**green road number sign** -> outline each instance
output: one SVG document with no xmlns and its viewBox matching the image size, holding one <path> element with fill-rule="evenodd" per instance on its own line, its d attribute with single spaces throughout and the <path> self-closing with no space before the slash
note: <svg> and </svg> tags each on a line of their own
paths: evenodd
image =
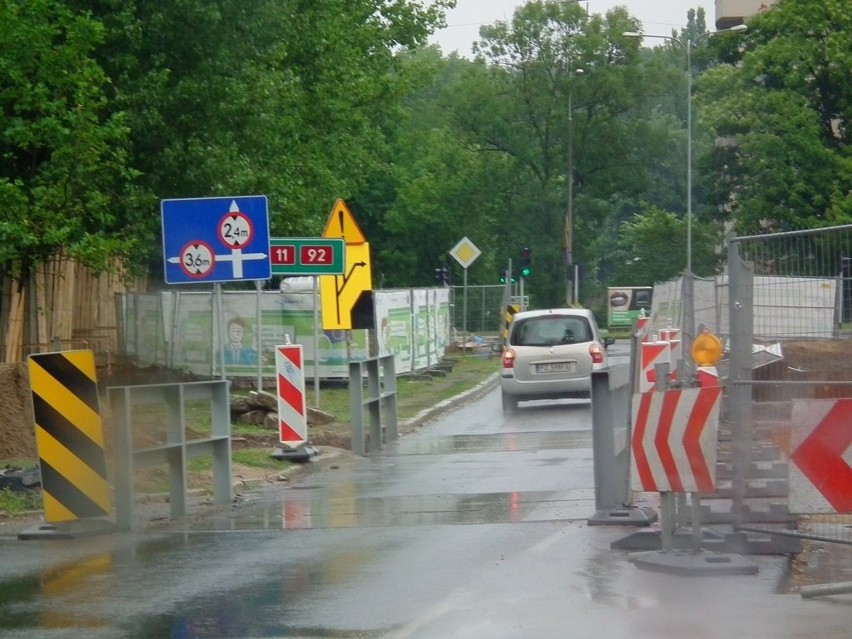
<svg viewBox="0 0 852 639">
<path fill-rule="evenodd" d="M 273 275 L 339 275 L 344 273 L 345 258 L 345 240 L 341 238 L 270 238 L 270 251 L 271 271 Z"/>
</svg>

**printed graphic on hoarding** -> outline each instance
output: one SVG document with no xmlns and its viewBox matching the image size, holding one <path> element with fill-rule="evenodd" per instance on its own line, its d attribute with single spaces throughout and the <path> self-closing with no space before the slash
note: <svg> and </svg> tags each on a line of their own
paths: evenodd
<svg viewBox="0 0 852 639">
<path fill-rule="evenodd" d="M 239 317 L 232 317 L 227 324 L 227 332 L 226 341 L 223 352 L 225 364 L 234 364 L 257 365 L 257 350 L 253 344 L 243 341 L 246 337 L 245 333 L 246 319 Z"/>
<path fill-rule="evenodd" d="M 413 371 L 411 348 L 411 324 L 410 291 L 406 290 L 393 290 L 389 291 L 376 291 L 375 300 L 375 307 L 376 319 L 379 329 L 377 337 L 379 356 L 393 355 L 395 360 L 395 370 L 399 373 L 409 372 Z"/>
<path fill-rule="evenodd" d="M 256 377 L 259 359 L 264 378 L 274 379 L 276 346 L 289 342 L 303 346 L 305 376 L 312 379 L 315 365 L 319 366 L 318 375 L 325 379 L 349 378 L 348 363 L 369 358 L 369 332 L 365 330 L 319 330 L 314 347 L 314 305 L 320 303 L 311 290 L 281 292 L 263 292 L 260 297 L 261 310 L 259 327 L 256 309 L 257 293 L 229 291 L 222 294 L 222 328 L 215 312 L 212 294 L 205 292 L 164 292 L 160 294 L 127 296 L 123 301 L 126 347 L 129 354 L 138 353 L 148 365 L 160 365 L 199 375 L 215 375 L 220 372 L 221 360 L 225 359 L 225 375 L 231 377 Z M 398 374 L 435 364 L 444 355 L 449 333 L 449 292 L 445 289 L 376 291 L 377 345 L 379 355 L 394 354 Z M 142 314 L 142 321 L 137 321 L 136 313 Z"/>
<path fill-rule="evenodd" d="M 653 287 L 609 287 L 608 292 L 608 327 L 630 327 L 634 325 L 643 310 L 646 317 L 651 315 Z"/>
</svg>

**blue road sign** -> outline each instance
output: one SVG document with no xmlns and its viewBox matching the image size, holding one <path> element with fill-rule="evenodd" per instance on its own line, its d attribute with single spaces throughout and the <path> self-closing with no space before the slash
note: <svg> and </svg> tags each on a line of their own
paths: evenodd
<svg viewBox="0 0 852 639">
<path fill-rule="evenodd" d="M 165 280 L 169 284 L 220 282 L 269 279 L 271 275 L 267 198 L 263 196 L 235 196 L 210 198 L 161 200 L 161 210 Z"/>
</svg>

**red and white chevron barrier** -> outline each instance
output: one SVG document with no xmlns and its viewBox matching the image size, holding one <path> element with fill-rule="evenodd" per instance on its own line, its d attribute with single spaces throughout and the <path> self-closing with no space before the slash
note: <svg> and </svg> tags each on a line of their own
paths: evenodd
<svg viewBox="0 0 852 639">
<path fill-rule="evenodd" d="M 303 353 L 301 344 L 276 346 L 276 369 L 278 404 L 278 414 L 280 442 L 285 445 L 294 447 L 307 442 L 307 417 L 303 363 Z"/>
<path fill-rule="evenodd" d="M 849 457 L 852 446 L 852 398 L 837 399 L 793 399 L 791 422 L 791 447 L 789 481 L 790 488 L 789 503 L 790 511 L 794 513 L 852 513 L 852 462 Z"/>
<path fill-rule="evenodd" d="M 670 352 L 670 361 L 673 372 L 677 368 L 678 364 L 683 357 L 682 350 L 682 346 L 681 329 L 677 328 L 665 328 L 660 330 L 659 335 L 660 341 L 665 341 L 669 342 Z"/>
<path fill-rule="evenodd" d="M 657 364 L 669 364 L 671 369 L 670 346 L 668 342 L 653 341 L 655 342 L 640 342 L 640 360 L 641 364 L 640 377 L 638 387 L 638 392 L 643 393 L 655 389 L 656 373 L 655 368 Z"/>
<path fill-rule="evenodd" d="M 693 492 L 714 492 L 718 427 L 722 388 L 717 386 L 704 388 L 688 388 L 645 393 L 634 395 L 632 403 L 631 488 L 638 491 L 672 492 L 680 493 Z"/>
<path fill-rule="evenodd" d="M 719 376 L 717 368 L 714 366 L 700 366 L 696 368 L 696 376 L 698 385 L 702 387 L 715 386 L 719 386 Z"/>
</svg>

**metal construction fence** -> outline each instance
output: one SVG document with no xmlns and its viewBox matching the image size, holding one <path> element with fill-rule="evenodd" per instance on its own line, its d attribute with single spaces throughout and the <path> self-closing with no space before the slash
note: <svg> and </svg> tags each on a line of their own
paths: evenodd
<svg viewBox="0 0 852 639">
<path fill-rule="evenodd" d="M 727 343 L 729 385 L 723 420 L 729 429 L 731 462 L 730 492 L 734 522 L 744 529 L 852 544 L 852 473 L 847 452 L 852 441 L 852 274 L 852 225 L 824 229 L 731 238 L 728 243 L 728 327 Z"/>
<path fill-rule="evenodd" d="M 663 548 L 681 543 L 671 529 L 692 527 L 692 547 L 752 554 L 789 554 L 801 552 L 803 539 L 821 543 L 840 580 L 852 572 L 852 404 L 852 225 L 817 230 L 728 238 L 726 272 L 711 280 L 687 276 L 655 287 L 651 317 L 638 319 L 631 352 L 631 416 L 625 418 L 627 400 L 613 366 L 593 388 L 592 399 L 595 430 L 612 428 L 611 438 L 595 448 L 596 463 L 607 464 L 601 475 L 616 495 L 607 501 L 596 496 L 596 521 L 611 522 L 625 518 L 618 492 L 629 482 L 631 490 L 659 492 L 663 513 Z M 618 543 L 621 548 L 644 551 L 660 540 L 639 532 Z M 709 399 L 696 414 L 700 391 L 713 391 L 722 401 L 711 413 Z M 671 558 L 654 557 L 656 568 L 686 569 L 700 566 L 675 565 Z M 729 523 L 735 532 L 724 536 L 701 527 Z M 620 455 L 630 441 L 632 467 L 626 472 Z M 852 592 L 852 582 L 830 588 L 830 593 Z M 723 567 L 711 556 L 702 567 L 709 571 Z M 753 569 L 729 556 L 730 569 Z M 686 344 L 693 338 L 697 347 L 695 354 Z"/>
<path fill-rule="evenodd" d="M 262 357 L 264 378 L 273 375 L 271 352 L 275 344 L 282 343 L 285 332 L 296 343 L 306 345 L 309 368 L 313 368 L 314 348 L 309 337 L 316 331 L 317 320 L 314 309 L 319 303 L 313 290 L 283 290 L 279 292 L 223 291 L 221 304 L 224 308 L 225 320 L 220 328 L 215 310 L 216 300 L 212 292 L 172 290 L 151 293 L 118 294 L 116 298 L 120 354 L 144 366 L 159 365 L 203 375 L 215 375 L 218 369 L 216 350 L 231 339 L 230 324 L 236 318 L 241 329 L 241 339 L 248 343 L 239 357 L 232 356 L 223 363 L 228 376 L 256 376 L 256 353 Z M 374 291 L 377 328 L 375 339 L 365 330 L 320 332 L 321 377 L 342 379 L 348 376 L 346 361 L 367 359 L 371 342 L 377 342 L 378 355 L 395 354 L 397 373 L 420 370 L 435 364 L 448 346 L 481 336 L 496 337 L 500 332 L 509 298 L 508 287 L 500 285 L 484 285 L 425 289 L 384 289 Z"/>
<path fill-rule="evenodd" d="M 508 293 L 506 285 L 478 285 L 474 286 L 450 286 L 451 324 L 454 330 L 459 334 L 466 330 L 468 335 L 498 334 L 503 321 L 503 316 L 508 299 Z"/>
<path fill-rule="evenodd" d="M 143 366 L 159 366 L 200 376 L 258 379 L 257 385 L 275 384 L 275 345 L 291 342 L 305 347 L 305 368 L 314 379 L 349 379 L 348 362 L 365 360 L 377 352 L 379 356 L 394 355 L 397 373 L 425 370 L 437 364 L 445 354 L 450 338 L 450 304 L 448 291 L 442 288 L 420 289 L 387 289 L 374 291 L 375 330 L 322 330 L 321 299 L 313 289 L 301 287 L 255 292 L 241 290 L 214 292 L 177 290 L 146 294 L 120 295 L 117 302 L 122 354 Z"/>
</svg>

